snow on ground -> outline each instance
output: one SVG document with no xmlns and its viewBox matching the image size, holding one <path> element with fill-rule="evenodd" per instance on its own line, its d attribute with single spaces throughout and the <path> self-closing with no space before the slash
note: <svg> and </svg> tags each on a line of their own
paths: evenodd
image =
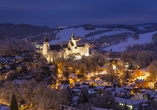
<svg viewBox="0 0 157 110">
<path fill-rule="evenodd" d="M 134 26 L 141 30 L 142 30 L 146 29 L 144 28 L 148 26 L 153 26 L 150 24 L 146 24 L 148 25 L 142 25 Z"/>
<path fill-rule="evenodd" d="M 156 33 L 157 33 L 157 31 L 154 32 L 152 32 L 144 34 L 139 35 L 140 37 L 140 39 L 136 40 L 131 37 L 128 38 L 126 42 L 124 42 L 114 45 L 104 48 L 104 50 L 110 51 L 111 48 L 113 52 L 120 52 L 125 51 L 127 46 L 135 44 L 141 44 L 148 43 L 152 42 L 152 35 Z M 97 30 L 103 30 L 107 28 L 97 28 L 94 30 L 86 30 L 82 27 L 78 27 L 80 28 L 69 28 L 61 30 L 59 30 L 61 31 L 57 33 L 57 37 L 61 36 L 60 37 L 60 39 L 58 40 L 52 40 L 48 43 L 50 43 L 50 45 L 59 43 L 60 42 L 64 42 L 69 40 L 73 32 L 75 36 L 84 37 L 84 35 Z M 112 31 L 107 32 L 100 34 L 98 34 L 94 36 L 87 38 L 88 39 L 92 39 L 92 38 L 96 39 L 104 35 L 113 35 L 122 33 L 127 32 L 132 32 L 132 31 L 125 29 L 115 29 Z"/>
<path fill-rule="evenodd" d="M 131 37 L 128 38 L 126 42 L 124 42 L 114 45 L 112 45 L 108 47 L 104 48 L 104 50 L 109 51 L 112 49 L 113 52 L 120 52 L 125 51 L 127 46 L 135 44 L 140 44 L 151 43 L 152 41 L 152 35 L 156 33 L 157 33 L 157 31 L 153 32 L 152 32 L 139 35 L 140 38 L 137 40 L 136 40 Z"/>
<path fill-rule="evenodd" d="M 91 110 L 112 110 L 114 109 L 102 108 L 92 107 Z"/>
<path fill-rule="evenodd" d="M 87 38 L 88 40 L 93 39 L 97 39 L 101 37 L 101 36 L 105 36 L 114 35 L 127 32 L 132 32 L 132 31 L 125 29 L 113 29 L 115 30 L 111 31 L 100 34 L 95 35 Z"/>
<path fill-rule="evenodd" d="M 94 30 L 86 30 L 82 27 L 78 27 L 80 28 L 69 28 L 61 30 L 60 30 L 59 34 L 58 32 L 56 37 L 59 37 L 60 35 L 60 39 L 58 40 L 52 40 L 48 43 L 50 43 L 50 45 L 59 43 L 60 42 L 68 41 L 70 38 L 73 32 L 76 37 L 78 36 L 83 37 L 84 37 L 84 35 L 89 33 L 92 32 L 96 31 L 97 30 L 103 30 L 106 28 L 97 28 Z"/>
<path fill-rule="evenodd" d="M 73 32 L 75 36 L 84 37 L 86 33 L 87 34 L 91 32 L 93 32 L 99 30 L 103 30 L 107 28 L 97 28 L 94 30 L 86 30 L 82 27 L 78 27 L 80 28 L 69 28 L 61 30 L 60 30 L 59 34 L 58 32 L 56 37 L 59 37 L 60 35 L 60 39 L 58 40 L 52 40 L 48 43 L 50 43 L 50 45 L 59 43 L 60 42 L 64 42 L 69 40 Z M 90 39 L 88 40 L 95 38 L 93 39 L 97 39 L 101 37 L 102 36 L 107 35 L 105 36 L 109 35 L 113 35 L 122 33 L 127 32 L 132 32 L 132 31 L 125 29 L 114 29 L 113 31 L 105 32 L 107 33 L 98 34 L 88 38 L 86 39 Z"/>
<path fill-rule="evenodd" d="M 0 105 L 0 110 L 10 110 L 10 108 L 6 106 L 2 105 Z"/>
</svg>

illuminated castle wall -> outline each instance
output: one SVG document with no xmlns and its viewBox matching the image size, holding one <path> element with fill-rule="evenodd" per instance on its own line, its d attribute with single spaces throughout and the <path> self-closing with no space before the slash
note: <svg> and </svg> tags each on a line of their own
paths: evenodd
<svg viewBox="0 0 157 110">
<path fill-rule="evenodd" d="M 67 55 L 75 54 L 79 54 L 80 56 L 84 56 L 82 55 L 88 56 L 89 54 L 89 46 L 86 42 L 86 44 L 78 44 L 76 43 L 80 40 L 75 38 L 75 37 L 73 33 L 69 41 L 67 41 L 69 42 L 65 44 L 49 45 L 49 42 L 46 36 L 43 44 L 43 46 L 42 53 L 47 60 L 49 61 L 47 62 L 53 62 L 57 59 L 60 58 L 66 58 L 69 56 Z"/>
</svg>

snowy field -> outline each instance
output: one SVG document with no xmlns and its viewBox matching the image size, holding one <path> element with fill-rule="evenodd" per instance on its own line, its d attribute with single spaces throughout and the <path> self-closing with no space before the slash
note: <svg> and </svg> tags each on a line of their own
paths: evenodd
<svg viewBox="0 0 157 110">
<path fill-rule="evenodd" d="M 58 32 L 56 37 L 59 37 L 60 35 L 60 39 L 58 40 L 51 40 L 50 43 L 49 41 L 50 45 L 59 43 L 60 42 L 64 42 L 69 40 L 73 32 L 75 36 L 78 37 L 84 37 L 86 33 L 87 34 L 91 32 L 93 32 L 99 30 L 104 30 L 107 28 L 97 28 L 94 30 L 86 30 L 82 27 L 78 27 L 80 28 L 69 28 L 61 30 L 60 30 L 59 34 Z M 113 35 L 122 33 L 127 32 L 132 32 L 132 31 L 124 29 L 115 29 L 112 31 L 107 32 L 100 34 L 98 34 L 88 38 L 86 39 L 90 39 L 89 40 L 94 38 L 95 39 L 99 38 L 104 35 Z"/>
<path fill-rule="evenodd" d="M 150 24 L 146 24 L 148 25 L 142 25 L 134 26 L 141 30 L 142 30 L 146 29 L 144 28 L 148 26 L 153 26 Z"/>
<path fill-rule="evenodd" d="M 86 39 L 88 39 L 88 40 L 92 39 L 96 39 L 101 38 L 99 37 L 106 35 L 104 36 L 114 35 L 127 32 L 132 32 L 132 31 L 125 29 L 115 29 L 112 31 L 107 32 L 100 34 L 98 34 L 94 36 L 92 36 Z"/>
<path fill-rule="evenodd" d="M 129 37 L 126 42 L 124 42 L 114 45 L 104 48 L 104 50 L 109 51 L 110 51 L 111 48 L 113 52 L 121 52 L 125 51 L 127 46 L 135 44 L 140 44 L 151 43 L 152 41 L 152 35 L 156 33 L 157 33 L 157 31 L 154 32 L 152 32 L 144 34 L 140 34 L 139 37 L 141 37 L 137 40 L 136 40 L 131 37 Z"/>
<path fill-rule="evenodd" d="M 125 51 L 127 46 L 135 44 L 143 44 L 152 42 L 152 35 L 156 33 L 157 33 L 157 31 L 154 32 L 152 32 L 138 35 L 141 37 L 137 40 L 136 40 L 131 37 L 128 38 L 126 42 L 122 42 L 118 44 L 114 45 L 104 48 L 104 50 L 109 51 L 110 51 L 111 48 L 113 52 L 120 52 Z M 56 37 L 59 37 L 60 35 L 60 39 L 58 40 L 52 40 L 48 43 L 50 43 L 50 45 L 56 44 L 60 42 L 64 42 L 69 40 L 73 32 L 76 37 L 84 37 L 86 33 L 87 34 L 91 32 L 93 32 L 97 30 L 104 30 L 107 28 L 97 28 L 94 30 L 86 30 L 82 27 L 78 27 L 80 28 L 69 28 L 61 30 L 59 31 L 61 32 L 58 32 Z M 96 39 L 102 36 L 107 35 L 105 36 L 110 35 L 114 35 L 127 32 L 132 32 L 132 31 L 125 29 L 113 29 L 113 31 L 105 32 L 101 34 L 98 34 L 88 38 L 86 39 Z M 142 26 L 140 27 L 139 25 L 139 29 L 140 28 L 142 29 L 144 27 L 146 26 Z"/>
<path fill-rule="evenodd" d="M 10 110 L 10 108 L 6 106 L 0 105 L 0 110 Z"/>
<path fill-rule="evenodd" d="M 61 30 L 60 30 L 59 34 L 58 32 L 56 37 L 59 37 L 60 35 L 60 39 L 58 40 L 53 40 L 49 42 L 50 44 L 50 45 L 59 43 L 60 42 L 68 41 L 70 38 L 73 32 L 76 37 L 78 36 L 83 37 L 84 37 L 84 35 L 89 33 L 92 32 L 96 31 L 97 30 L 103 30 L 106 28 L 97 28 L 94 30 L 86 30 L 82 27 L 78 27 L 80 28 L 69 28 Z"/>
</svg>

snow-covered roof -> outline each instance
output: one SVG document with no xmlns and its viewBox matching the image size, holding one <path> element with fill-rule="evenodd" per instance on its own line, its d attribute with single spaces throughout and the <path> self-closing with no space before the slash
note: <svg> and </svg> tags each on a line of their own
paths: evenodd
<svg viewBox="0 0 157 110">
<path fill-rule="evenodd" d="M 136 82 L 137 83 L 141 83 L 145 81 L 141 79 L 136 79 L 135 83 Z"/>
<path fill-rule="evenodd" d="M 127 86 L 123 88 L 128 89 L 130 90 L 134 88 L 130 86 Z"/>
<path fill-rule="evenodd" d="M 14 58 L 19 59 L 23 59 L 23 57 L 21 56 L 17 56 Z"/>
<path fill-rule="evenodd" d="M 99 90 L 100 89 L 104 89 L 104 86 L 96 86 L 95 89 Z"/>
<path fill-rule="evenodd" d="M 133 105 L 134 106 L 139 104 L 143 102 L 144 104 L 144 102 L 148 102 L 149 101 L 145 99 L 133 100 L 127 99 L 116 97 L 115 98 L 115 102 L 122 103 L 124 104 L 125 103 L 128 105 Z"/>
<path fill-rule="evenodd" d="M 125 89 L 121 87 L 117 87 L 116 89 L 115 87 L 115 91 L 118 93 L 124 90 Z"/>
<path fill-rule="evenodd" d="M 83 85 L 79 86 L 79 88 L 88 88 L 90 86 L 88 85 Z"/>
<path fill-rule="evenodd" d="M 104 82 L 100 85 L 103 86 L 112 86 L 112 83 L 106 82 Z"/>
<path fill-rule="evenodd" d="M 1 106 L 0 110 L 10 110 L 10 107 L 2 105 L 0 105 Z"/>
<path fill-rule="evenodd" d="M 4 66 L 8 69 L 12 68 L 8 65 Z"/>
<path fill-rule="evenodd" d="M 151 95 L 150 96 L 150 98 L 152 98 L 157 95 L 157 92 L 152 90 L 147 90 L 143 93 Z"/>
<path fill-rule="evenodd" d="M 138 91 L 145 92 L 146 90 L 146 89 L 142 89 Z"/>
<path fill-rule="evenodd" d="M 21 80 L 16 80 L 18 79 L 14 80 L 14 83 L 19 84 L 23 81 Z"/>
<path fill-rule="evenodd" d="M 102 83 L 102 79 L 98 77 L 98 78 L 95 79 L 95 83 L 100 84 Z"/>
<path fill-rule="evenodd" d="M 80 90 L 80 89 L 75 88 L 73 89 L 72 90 L 72 91 L 77 92 L 81 91 Z"/>
<path fill-rule="evenodd" d="M 114 110 L 112 109 L 104 108 L 92 107 L 91 106 L 91 110 Z"/>
</svg>

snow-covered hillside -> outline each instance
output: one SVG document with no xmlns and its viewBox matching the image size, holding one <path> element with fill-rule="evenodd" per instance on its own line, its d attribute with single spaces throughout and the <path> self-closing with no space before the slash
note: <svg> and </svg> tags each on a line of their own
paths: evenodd
<svg viewBox="0 0 157 110">
<path fill-rule="evenodd" d="M 94 30 L 86 30 L 82 27 L 78 27 L 80 28 L 69 28 L 61 30 L 59 30 L 61 31 L 57 33 L 57 37 L 61 37 L 60 38 L 59 40 L 53 40 L 49 42 L 51 44 L 49 45 L 60 43 L 58 42 L 63 42 L 68 41 L 72 34 L 73 33 L 76 35 L 74 36 L 84 37 L 86 33 L 87 34 L 91 32 L 93 32 L 99 30 L 104 30 L 107 28 L 97 28 Z M 122 33 L 127 32 L 132 32 L 132 31 L 124 29 L 114 29 L 111 31 L 100 34 L 95 35 L 91 37 L 86 38 L 89 40 L 93 38 L 96 39 L 100 38 L 102 36 L 107 35 L 105 36 L 109 35 L 113 35 Z"/>
<path fill-rule="evenodd" d="M 53 40 L 48 43 L 52 44 L 56 44 L 60 42 L 68 41 L 70 38 L 73 32 L 75 36 L 85 37 L 84 36 L 85 34 L 96 31 L 97 30 L 102 30 L 105 28 L 97 28 L 94 30 L 86 30 L 82 27 L 78 27 L 80 28 L 69 28 L 61 30 L 59 31 L 61 32 L 57 33 L 57 37 L 61 36 L 60 37 L 60 39 L 58 40 Z"/>
<path fill-rule="evenodd" d="M 145 30 L 146 27 L 151 26 L 153 25 L 150 24 L 144 24 L 146 25 L 142 25 L 134 26 L 141 30 Z"/>
<path fill-rule="evenodd" d="M 104 48 L 104 50 L 109 51 L 112 49 L 113 52 L 120 52 L 125 51 L 127 46 L 135 44 L 140 44 L 151 43 L 152 41 L 152 35 L 156 33 L 157 33 L 157 31 L 148 33 L 144 34 L 140 34 L 139 37 L 139 38 L 140 39 L 136 40 L 131 37 L 128 38 L 126 42 L 122 42 L 118 44 L 114 45 Z"/>
<path fill-rule="evenodd" d="M 127 46 L 135 44 L 143 44 L 152 42 L 152 35 L 156 33 L 157 33 L 157 31 L 153 31 L 155 32 L 144 33 L 146 34 L 141 34 L 139 35 L 139 39 L 137 40 L 131 37 L 128 38 L 126 42 L 122 42 L 118 44 L 112 45 L 108 47 L 104 48 L 104 50 L 109 51 L 112 49 L 113 52 L 120 52 L 125 51 Z M 86 33 L 87 34 L 90 34 L 88 33 L 93 32 L 99 30 L 104 30 L 107 28 L 97 28 L 94 30 L 86 30 L 82 27 L 78 27 L 80 28 L 69 28 L 61 30 L 57 33 L 57 37 L 61 37 L 60 38 L 59 40 L 53 40 L 49 42 L 51 44 L 49 45 L 60 43 L 58 42 L 63 42 L 68 41 L 72 34 L 73 33 L 76 35 L 74 36 L 84 37 Z M 113 29 L 113 30 L 99 34 L 97 34 L 91 37 L 89 37 L 85 38 L 89 40 L 93 38 L 96 39 L 101 38 L 99 37 L 106 35 L 104 36 L 114 35 L 127 32 L 131 32 L 133 33 L 135 32 L 125 29 Z"/>
<path fill-rule="evenodd" d="M 131 32 L 134 33 L 132 31 L 125 29 L 114 29 L 111 31 L 100 34 L 95 35 L 91 37 L 87 38 L 88 40 L 93 39 L 97 39 L 101 37 L 101 36 L 105 36 L 114 35 L 127 32 Z"/>
</svg>

